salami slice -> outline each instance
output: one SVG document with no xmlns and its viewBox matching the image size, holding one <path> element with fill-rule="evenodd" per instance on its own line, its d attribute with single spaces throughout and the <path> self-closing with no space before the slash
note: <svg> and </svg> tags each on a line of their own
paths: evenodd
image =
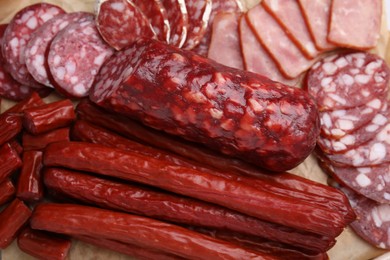
<svg viewBox="0 0 390 260">
<path fill-rule="evenodd" d="M 63 30 L 58 33 L 51 43 L 48 55 L 48 63 L 54 82 L 55 88 L 62 94 L 69 97 L 80 97 L 87 96 L 95 77 L 104 61 L 113 54 L 113 49 L 106 44 L 100 36 L 93 17 L 89 16 L 87 18 L 79 20 L 69 25 Z"/>
<path fill-rule="evenodd" d="M 269 13 L 264 9 L 262 5 L 256 5 L 247 12 L 247 19 L 248 23 L 256 35 L 258 39 L 274 60 L 280 70 L 286 77 L 291 78 L 297 77 L 309 68 L 313 64 L 312 60 L 307 59 L 304 55 L 289 37 L 283 29 Z"/>
<path fill-rule="evenodd" d="M 211 41 L 208 53 L 208 58 L 212 59 L 220 63 L 233 68 L 243 69 L 243 61 L 241 49 L 240 40 L 238 29 L 238 24 L 241 13 L 220 13 L 215 16 L 213 24 L 212 35 Z"/>
<path fill-rule="evenodd" d="M 355 108 L 366 104 L 376 97 L 386 97 L 388 92 L 389 73 L 390 71 L 385 61 L 377 55 L 365 52 L 354 52 L 352 53 L 340 53 L 329 56 L 319 61 L 313 65 L 307 76 L 306 85 L 307 90 L 317 101 L 318 107 L 320 111 Z"/>
<path fill-rule="evenodd" d="M 183 47 L 187 37 L 189 22 L 188 14 L 185 0 L 161 0 L 162 3 L 167 13 L 168 18 L 170 26 L 170 35 L 169 44 L 176 46 L 180 48 Z"/>
<path fill-rule="evenodd" d="M 354 210 L 358 218 L 353 222 L 350 225 L 355 232 L 362 238 L 372 245 L 379 248 L 390 250 L 390 204 L 380 203 L 376 202 L 358 194 L 349 189 L 343 187 L 341 190 L 346 194 L 349 199 Z"/>
<path fill-rule="evenodd" d="M 329 42 L 327 39 L 329 24 L 329 20 L 331 5 L 331 0 L 298 0 L 304 17 L 308 26 L 310 32 L 314 39 L 315 44 L 318 49 L 324 51 L 334 49 L 337 47 L 335 44 Z"/>
<path fill-rule="evenodd" d="M 378 166 L 360 167 L 339 167 L 328 164 L 325 162 L 319 162 L 322 169 L 331 176 L 344 186 L 345 186 L 351 189 L 355 192 L 377 202 L 390 204 L 390 164 L 383 164 Z"/>
<path fill-rule="evenodd" d="M 27 69 L 35 80 L 40 83 L 44 85 L 49 87 L 53 87 L 53 86 L 49 78 L 49 69 L 47 65 L 47 55 L 50 44 L 59 31 L 63 29 L 71 23 L 76 21 L 84 17 L 91 16 L 91 14 L 83 12 L 74 12 L 72 13 L 61 14 L 56 16 L 44 24 L 33 33 L 30 40 L 27 45 L 25 49 L 25 60 Z"/>
<path fill-rule="evenodd" d="M 319 52 L 316 48 L 314 42 L 310 33 L 308 29 L 298 3 L 296 0 L 265 0 L 261 2 L 266 9 L 267 9 L 285 30 L 290 38 L 300 49 L 306 56 L 308 58 L 314 58 L 318 56 Z"/>
<path fill-rule="evenodd" d="M 328 36 L 328 40 L 340 46 L 359 49 L 369 49 L 376 46 L 380 36 L 381 19 L 382 11 L 382 0 L 333 0 L 332 2 L 330 16 L 330 22 Z"/>
<path fill-rule="evenodd" d="M 209 22 L 212 9 L 212 0 L 199 0 L 197 1 L 186 1 L 186 3 L 188 14 L 189 22 L 187 38 L 183 48 L 188 50 L 192 49 L 199 44 L 201 40 L 204 36 L 208 28 L 208 22 Z"/>
<path fill-rule="evenodd" d="M 4 34 L 2 46 L 3 55 L 6 61 L 6 67 L 12 77 L 22 84 L 34 87 L 41 87 L 41 85 L 37 83 L 28 71 L 25 62 L 25 48 L 31 38 L 32 34 L 43 24 L 55 16 L 66 12 L 60 8 L 61 7 L 46 3 L 39 3 L 37 4 L 31 5 L 24 8 L 19 11 L 10 22 Z"/>
<path fill-rule="evenodd" d="M 148 19 L 142 11 L 130 0 L 106 0 L 99 2 L 96 13 L 96 25 L 103 39 L 112 47 L 117 50 L 124 48 L 132 44 L 137 38 L 146 37 L 155 38 L 155 33 Z"/>
</svg>

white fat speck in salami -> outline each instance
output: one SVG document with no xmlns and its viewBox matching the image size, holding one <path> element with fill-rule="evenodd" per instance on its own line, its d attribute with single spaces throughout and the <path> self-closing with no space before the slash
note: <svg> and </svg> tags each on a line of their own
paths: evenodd
<svg viewBox="0 0 390 260">
<path fill-rule="evenodd" d="M 170 35 L 169 44 L 176 46 L 180 48 L 183 47 L 187 37 L 189 22 L 188 14 L 185 0 L 161 0 L 164 7 L 167 12 L 167 15 L 170 26 Z"/>
<path fill-rule="evenodd" d="M 62 94 L 69 97 L 82 97 L 87 96 L 96 75 L 104 61 L 113 54 L 113 49 L 104 42 L 96 28 L 95 22 L 93 16 L 89 16 L 79 20 L 68 25 L 65 30 L 60 31 L 53 40 L 50 46 L 48 57 L 48 63 L 55 88 Z"/>
<path fill-rule="evenodd" d="M 328 40 L 340 46 L 359 49 L 367 49 L 375 47 L 379 39 L 380 34 L 382 7 L 382 0 L 333 0 L 331 8 L 329 29 L 328 36 Z"/>
<path fill-rule="evenodd" d="M 137 38 L 144 37 L 154 38 L 156 35 L 148 19 L 142 11 L 130 0 L 107 0 L 98 5 L 96 13 L 96 25 L 102 37 L 109 45 L 117 50 L 119 50 L 131 45 Z"/>
<path fill-rule="evenodd" d="M 26 46 L 29 42 L 33 34 L 39 27 L 52 18 L 60 14 L 66 13 L 61 8 L 51 4 L 45 3 L 41 3 L 37 4 L 31 5 L 20 10 L 13 18 L 10 22 L 4 34 L 2 46 L 2 50 L 6 63 L 6 67 L 12 77 L 22 84 L 29 86 L 38 88 L 42 87 L 30 74 L 26 67 L 25 50 Z"/>
<path fill-rule="evenodd" d="M 54 87 L 50 81 L 49 76 L 49 70 L 47 66 L 47 52 L 50 44 L 59 31 L 63 29 L 71 23 L 76 21 L 84 17 L 92 16 L 93 15 L 88 13 L 82 12 L 74 12 L 72 13 L 61 14 L 56 16 L 44 24 L 33 33 L 30 40 L 25 49 L 26 65 L 27 69 L 35 80 L 41 84 L 50 87 Z"/>
<path fill-rule="evenodd" d="M 335 54 L 318 61 L 314 67 L 308 72 L 305 83 L 307 90 L 316 100 L 320 111 L 357 108 L 355 107 L 365 106 L 375 98 L 383 98 L 387 97 L 389 76 L 389 68 L 384 60 L 378 56 L 374 54 L 362 52 L 356 53 L 343 53 Z M 334 64 L 338 67 L 335 71 L 330 64 Z"/>
</svg>

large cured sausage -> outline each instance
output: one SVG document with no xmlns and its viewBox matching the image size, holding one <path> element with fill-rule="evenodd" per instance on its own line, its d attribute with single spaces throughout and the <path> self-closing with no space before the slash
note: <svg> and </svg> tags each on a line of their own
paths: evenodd
<svg viewBox="0 0 390 260">
<path fill-rule="evenodd" d="M 260 75 L 227 67 L 189 52 L 149 39 L 141 39 L 130 48 L 116 54 L 106 62 L 102 68 L 90 97 L 96 104 L 137 119 L 152 127 L 201 143 L 229 155 L 239 157 L 273 171 L 282 171 L 293 168 L 305 159 L 314 148 L 319 131 L 319 123 L 317 110 L 313 100 L 302 90 L 274 82 Z"/>
<path fill-rule="evenodd" d="M 12 76 L 14 78 L 19 82 L 28 86 L 40 87 L 40 85 L 32 78 L 27 69 L 25 62 L 25 56 L 24 54 L 25 48 L 31 38 L 33 32 L 37 30 L 41 25 L 55 16 L 64 12 L 61 8 L 51 4 L 45 3 L 38 3 L 24 8 L 19 11 L 10 22 L 4 34 L 2 49 L 3 55 L 6 61 L 6 65 L 8 70 Z"/>
</svg>

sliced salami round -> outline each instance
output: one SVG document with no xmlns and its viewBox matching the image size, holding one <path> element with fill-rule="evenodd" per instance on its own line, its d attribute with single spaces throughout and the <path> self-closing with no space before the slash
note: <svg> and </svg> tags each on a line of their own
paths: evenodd
<svg viewBox="0 0 390 260">
<path fill-rule="evenodd" d="M 355 212 L 357 216 L 356 220 L 350 224 L 351 227 L 358 235 L 369 243 L 376 247 L 384 249 L 390 249 L 390 204 L 380 203 L 369 199 L 356 193 L 349 189 L 343 187 L 341 190 L 346 194 L 350 201 L 351 205 Z"/>
<path fill-rule="evenodd" d="M 86 17 L 70 24 L 63 30 L 58 33 L 51 43 L 48 55 L 48 63 L 55 88 L 62 94 L 68 97 L 77 98 L 87 96 L 95 77 L 104 61 L 113 54 L 113 49 L 104 42 L 97 30 L 93 16 Z"/>
<path fill-rule="evenodd" d="M 189 21 L 188 32 L 186 41 L 183 47 L 185 49 L 190 50 L 197 46 L 205 34 L 207 30 L 208 24 L 210 18 L 212 7 L 212 0 L 199 0 L 197 1 L 187 1 L 186 4 L 188 13 Z"/>
<path fill-rule="evenodd" d="M 10 22 L 4 34 L 2 46 L 3 55 L 6 61 L 6 67 L 12 77 L 22 84 L 33 87 L 43 87 L 35 81 L 28 71 L 25 62 L 25 48 L 31 38 L 32 34 L 43 24 L 57 15 L 58 15 L 66 12 L 59 7 L 48 3 L 39 3 L 37 4 L 31 5 L 24 8 L 19 11 Z"/>
<path fill-rule="evenodd" d="M 130 0 L 107 0 L 103 1 L 99 1 L 96 13 L 96 25 L 103 39 L 112 47 L 117 50 L 120 50 L 130 45 L 138 38 L 143 37 L 154 38 L 156 35 L 148 19 L 142 11 Z"/>
<path fill-rule="evenodd" d="M 58 15 L 53 18 L 38 28 L 32 35 L 30 40 L 27 45 L 25 49 L 25 59 L 26 65 L 28 70 L 32 76 L 37 82 L 49 87 L 54 87 L 51 82 L 49 78 L 49 69 L 47 65 L 47 55 L 50 44 L 59 31 L 63 29 L 71 23 L 76 21 L 84 17 L 92 16 L 93 15 L 85 12 L 75 12 L 71 13 L 67 13 Z"/>
<path fill-rule="evenodd" d="M 358 106 L 362 106 L 366 104 L 376 97 L 387 97 L 389 76 L 390 71 L 385 61 L 377 55 L 364 52 L 335 54 L 327 57 L 319 61 L 313 65 L 307 76 L 306 87 L 308 91 L 316 100 L 320 111 L 354 108 Z"/>
<path fill-rule="evenodd" d="M 134 4 L 140 8 L 140 9 L 145 15 L 148 19 L 153 29 L 156 34 L 158 39 L 162 41 L 169 42 L 170 30 L 170 26 L 168 18 L 167 11 L 160 0 L 153 0 L 149 1 L 141 0 L 133 0 Z M 196 1 L 189 1 L 192 2 L 198 2 Z"/>
<path fill-rule="evenodd" d="M 188 18 L 188 14 L 185 0 L 161 0 L 164 7 L 167 12 L 168 19 L 170 26 L 170 35 L 169 44 L 176 46 L 180 48 L 183 47 L 187 37 L 189 21 Z"/>
</svg>

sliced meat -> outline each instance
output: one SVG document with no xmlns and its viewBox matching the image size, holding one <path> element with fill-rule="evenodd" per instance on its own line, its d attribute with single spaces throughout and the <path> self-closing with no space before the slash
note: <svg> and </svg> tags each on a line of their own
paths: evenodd
<svg viewBox="0 0 390 260">
<path fill-rule="evenodd" d="M 116 50 L 120 50 L 132 44 L 137 39 L 141 37 L 148 37 L 153 38 L 155 37 L 155 33 L 148 19 L 142 11 L 130 0 L 106 0 L 99 3 L 96 12 L 96 26 L 105 42 Z"/>
<path fill-rule="evenodd" d="M 247 12 L 247 19 L 248 23 L 256 35 L 258 39 L 274 60 L 278 66 L 283 75 L 289 78 L 295 78 L 308 69 L 312 65 L 313 61 L 306 58 L 304 55 L 294 43 L 271 15 L 264 9 L 262 5 L 257 5 Z"/>
<path fill-rule="evenodd" d="M 329 25 L 329 18 L 331 6 L 331 0 L 297 0 L 300 6 L 310 32 L 314 39 L 315 44 L 318 49 L 324 51 L 328 50 L 335 49 L 337 46 L 327 40 Z"/>
<path fill-rule="evenodd" d="M 390 250 L 390 204 L 382 204 L 369 199 L 356 193 L 349 189 L 343 187 L 342 190 L 348 197 L 355 212 L 357 216 L 357 220 L 356 220 L 350 224 L 352 228 L 359 236 L 372 245 L 379 248 Z"/>
<path fill-rule="evenodd" d="M 60 31 L 51 43 L 48 55 L 48 63 L 56 90 L 65 96 L 74 98 L 87 96 L 91 87 L 95 77 L 104 61 L 113 54 L 113 49 L 106 44 L 102 39 L 98 31 L 93 17 L 82 19 L 67 26 L 65 30 Z"/>
<path fill-rule="evenodd" d="M 161 0 L 162 3 L 167 13 L 168 18 L 170 26 L 170 36 L 169 43 L 180 48 L 183 47 L 187 37 L 188 31 L 189 21 L 188 14 L 186 6 L 186 0 Z"/>
<path fill-rule="evenodd" d="M 145 15 L 149 21 L 158 39 L 164 41 L 168 43 L 169 42 L 170 26 L 168 18 L 167 11 L 162 4 L 161 0 L 151 0 L 147 1 L 143 0 L 133 0 L 133 2 Z M 198 1 L 193 1 L 196 2 Z"/>
<path fill-rule="evenodd" d="M 300 49 L 306 56 L 308 58 L 312 58 L 316 57 L 319 53 L 315 45 L 307 26 L 298 3 L 297 0 L 265 0 L 261 2 L 267 10 L 279 23 L 284 29 L 290 38 Z"/>
<path fill-rule="evenodd" d="M 233 68 L 243 69 L 243 61 L 240 42 L 240 38 L 238 30 L 238 24 L 241 13 L 220 13 L 215 16 L 213 24 L 212 34 L 211 41 L 208 53 L 208 58 L 212 59 L 220 63 Z"/>
<path fill-rule="evenodd" d="M 48 3 L 40 3 L 28 6 L 20 10 L 13 18 L 8 25 L 3 37 L 2 50 L 4 58 L 6 62 L 6 67 L 12 77 L 22 84 L 33 87 L 41 87 L 41 85 L 35 81 L 28 71 L 25 62 L 25 48 L 31 38 L 32 34 L 43 24 L 57 15 L 64 13 L 66 12 L 59 7 Z"/>
<path fill-rule="evenodd" d="M 377 55 L 365 52 L 355 52 L 351 53 L 340 53 L 329 56 L 319 61 L 313 65 L 307 76 L 306 85 L 307 90 L 317 101 L 318 107 L 320 111 L 355 108 L 366 104 L 376 97 L 386 97 L 388 92 L 389 68 L 384 60 Z"/>
<path fill-rule="evenodd" d="M 183 47 L 185 49 L 190 50 L 197 46 L 201 40 L 204 36 L 208 28 L 208 25 L 212 9 L 212 5 L 213 1 L 211 0 L 198 0 L 196 1 L 186 1 L 186 5 L 188 14 L 189 22 L 187 38 L 185 43 Z"/>
<path fill-rule="evenodd" d="M 39 83 L 49 87 L 53 87 L 53 86 L 49 78 L 50 71 L 47 65 L 47 56 L 49 47 L 51 42 L 57 34 L 57 33 L 63 29 L 71 23 L 76 21 L 84 17 L 91 16 L 93 15 L 88 13 L 82 12 L 74 12 L 72 13 L 67 13 L 58 15 L 48 21 L 38 28 L 31 36 L 30 40 L 25 48 L 25 61 L 27 69 L 34 79 Z"/>
<path fill-rule="evenodd" d="M 328 36 L 328 40 L 340 46 L 359 49 L 369 49 L 376 46 L 380 36 L 381 19 L 382 11 L 382 0 L 333 0 L 332 2 L 330 16 L 330 22 Z"/>
<path fill-rule="evenodd" d="M 280 72 L 277 66 L 273 60 L 257 39 L 248 24 L 244 15 L 240 19 L 239 26 L 240 40 L 245 70 L 266 76 L 272 80 L 284 83 L 285 84 L 293 86 L 298 82 L 298 78 L 294 79 L 288 79 L 283 76 Z"/>
</svg>

